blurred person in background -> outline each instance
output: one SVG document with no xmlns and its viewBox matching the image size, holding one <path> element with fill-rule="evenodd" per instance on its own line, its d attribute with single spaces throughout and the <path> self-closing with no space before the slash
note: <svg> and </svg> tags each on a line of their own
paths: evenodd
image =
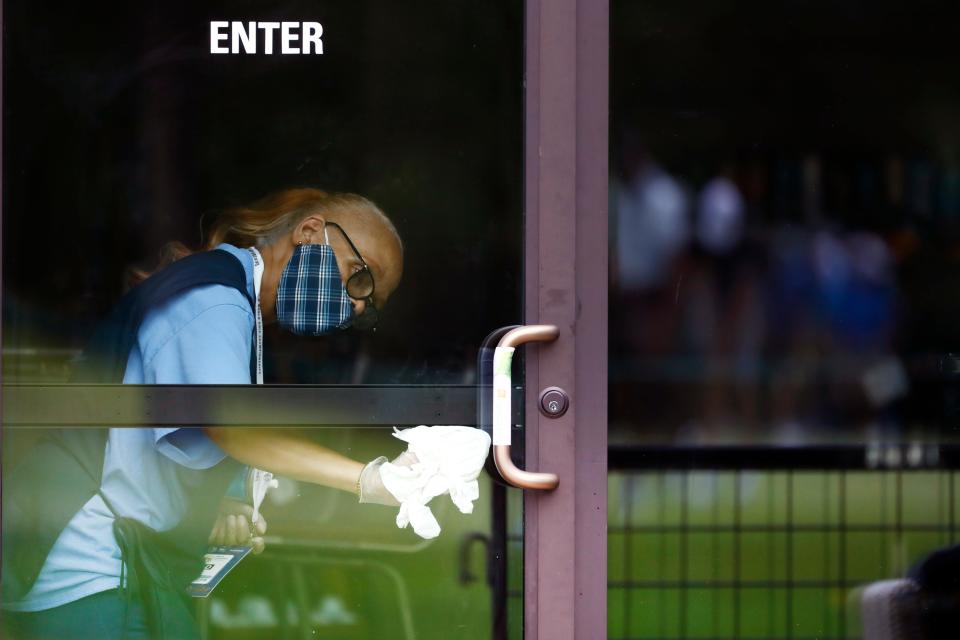
<svg viewBox="0 0 960 640">
<path fill-rule="evenodd" d="M 848 233 L 825 229 L 811 233 L 783 229 L 775 241 L 768 298 L 768 320 L 772 329 L 768 349 L 771 362 L 772 420 L 778 442 L 798 443 L 822 431 L 833 432 L 837 426 L 879 429 L 887 418 L 890 405 L 906 392 L 906 375 L 895 355 L 894 340 L 898 324 L 898 295 L 892 257 L 886 242 L 876 234 L 863 231 Z"/>
<path fill-rule="evenodd" d="M 612 233 L 611 252 L 611 303 L 618 311 L 610 316 L 618 323 L 612 329 L 611 339 L 613 346 L 611 361 L 615 376 L 614 393 L 637 400 L 636 394 L 640 389 L 645 396 L 638 405 L 656 406 L 660 419 L 673 404 L 663 394 L 671 386 L 634 385 L 636 372 L 649 365 L 658 366 L 658 360 L 672 355 L 678 339 L 678 309 L 676 297 L 690 236 L 689 196 L 684 186 L 654 161 L 636 135 L 627 133 L 621 146 L 620 171 L 611 188 Z"/>
<path fill-rule="evenodd" d="M 894 356 L 894 340 L 898 317 L 898 298 L 891 254 L 884 240 L 872 232 L 860 231 L 842 235 L 824 231 L 815 234 L 812 245 L 812 258 L 817 284 L 817 311 L 821 328 L 821 351 L 831 358 L 822 364 L 822 378 L 825 384 L 827 407 L 821 419 L 825 426 L 848 425 L 873 431 L 887 430 L 885 409 L 906 391 L 906 379 L 898 360 Z"/>
<path fill-rule="evenodd" d="M 685 429 L 693 431 L 685 436 L 707 441 L 732 434 L 738 438 L 748 437 L 758 421 L 760 360 L 765 338 L 762 285 L 765 262 L 761 252 L 749 242 L 746 236 L 746 205 L 730 169 L 725 169 L 704 184 L 697 199 L 694 249 L 683 288 L 678 291 L 678 301 L 683 306 L 684 350 L 690 365 L 698 370 L 700 381 L 700 406 L 693 410 L 696 422 L 689 422 Z"/>
<path fill-rule="evenodd" d="M 817 421 L 816 413 L 810 408 L 819 405 L 816 398 L 817 362 L 820 352 L 817 306 L 818 286 L 811 255 L 811 244 L 808 233 L 800 227 L 783 225 L 771 237 L 769 273 L 765 291 L 767 325 L 769 329 L 765 351 L 768 366 L 769 416 L 774 439 L 781 442 L 796 442 L 804 437 L 804 425 L 809 426 Z"/>
</svg>

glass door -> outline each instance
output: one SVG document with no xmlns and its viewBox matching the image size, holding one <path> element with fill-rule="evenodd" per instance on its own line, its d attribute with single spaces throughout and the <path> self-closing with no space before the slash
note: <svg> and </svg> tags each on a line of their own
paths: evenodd
<svg viewBox="0 0 960 640">
<path fill-rule="evenodd" d="M 499 422 L 500 468 L 557 473 L 560 485 L 553 491 L 509 489 L 494 463 L 479 477 L 480 493 L 472 514 L 462 514 L 445 495 L 430 503 L 442 531 L 430 540 L 396 525 L 397 509 L 359 503 L 352 493 L 282 477 L 263 503 L 266 551 L 246 557 L 195 611 L 204 638 L 535 638 L 600 637 L 605 621 L 605 541 L 606 3 L 513 1 L 484 5 L 468 2 L 326 4 L 218 3 L 110 4 L 62 12 L 19 0 L 4 4 L 3 357 L 4 482 L 42 436 L 56 429 L 81 429 L 273 427 L 363 463 L 404 450 L 392 431 L 422 425 L 484 426 L 480 414 L 493 389 L 477 363 L 485 335 L 511 325 L 554 325 L 557 336 L 551 344 L 518 346 L 507 393 L 513 408 Z M 186 253 L 211 249 L 222 219 L 312 190 L 360 195 L 384 212 L 402 243 L 402 276 L 365 302 L 380 307 L 375 331 L 336 331 L 320 337 L 297 337 L 269 323 L 264 328 L 263 386 L 236 379 L 141 379 L 132 384 L 71 382 L 77 359 L 95 328 L 136 282 Z M 362 225 L 345 213 L 337 221 L 346 237 L 363 237 Z M 376 252 L 361 240 L 353 243 L 379 278 Z"/>
</svg>

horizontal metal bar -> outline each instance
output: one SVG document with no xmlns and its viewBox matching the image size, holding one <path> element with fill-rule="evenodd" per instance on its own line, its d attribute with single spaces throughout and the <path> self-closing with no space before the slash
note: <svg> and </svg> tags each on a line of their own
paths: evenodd
<svg viewBox="0 0 960 640">
<path fill-rule="evenodd" d="M 329 427 L 354 425 L 477 424 L 476 387 L 472 385 L 420 386 L 340 386 L 206 385 L 4 385 L 2 390 L 3 404 L 3 423 L 5 427 L 103 427 L 240 425 L 244 426 Z M 522 422 L 523 403 L 522 390 L 517 387 L 514 391 L 514 425 Z"/>
<path fill-rule="evenodd" d="M 752 446 L 611 446 L 608 451 L 608 466 L 611 471 L 672 470 L 852 470 L 901 471 L 960 468 L 960 444 L 951 443 L 922 442 L 918 443 L 887 443 L 851 445 L 778 446 L 774 445 Z"/>
</svg>

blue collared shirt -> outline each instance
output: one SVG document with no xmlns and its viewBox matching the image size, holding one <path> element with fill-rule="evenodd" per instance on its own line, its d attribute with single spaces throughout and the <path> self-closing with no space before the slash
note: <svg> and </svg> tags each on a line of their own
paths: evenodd
<svg viewBox="0 0 960 640">
<path fill-rule="evenodd" d="M 193 288 L 148 313 L 139 329 L 136 343 L 129 354 L 123 382 L 127 384 L 249 384 L 254 317 L 248 301 L 238 290 L 221 284 Z M 181 485 L 176 472 L 178 464 L 193 469 L 208 469 L 224 459 L 225 453 L 198 428 L 119 428 L 110 430 L 105 452 L 102 491 L 120 515 L 133 518 L 161 532 L 175 527 L 184 514 L 184 495 L 188 488 Z M 38 611 L 58 606 L 119 586 L 121 556 L 112 531 L 112 516 L 99 495 L 92 497 L 72 519 L 53 546 L 30 592 L 20 602 L 4 603 L 5 608 L 18 611 Z M 236 256 L 244 266 L 249 294 L 253 296 L 253 263 L 248 251 L 224 244 L 217 247 Z"/>
</svg>

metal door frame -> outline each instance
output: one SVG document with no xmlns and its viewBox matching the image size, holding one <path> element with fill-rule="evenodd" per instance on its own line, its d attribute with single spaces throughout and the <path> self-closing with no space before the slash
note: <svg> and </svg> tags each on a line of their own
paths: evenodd
<svg viewBox="0 0 960 640">
<path fill-rule="evenodd" d="M 527 492 L 524 507 L 524 627 L 526 639 L 557 640 L 606 637 L 607 383 L 607 265 L 609 0 L 527 0 L 525 28 L 525 322 L 557 325 L 560 339 L 547 346 L 527 346 L 525 422 L 527 468 L 558 473 L 560 488 L 548 493 Z M 546 418 L 537 408 L 539 389 L 557 385 L 570 393 L 570 410 L 560 418 Z"/>
</svg>

